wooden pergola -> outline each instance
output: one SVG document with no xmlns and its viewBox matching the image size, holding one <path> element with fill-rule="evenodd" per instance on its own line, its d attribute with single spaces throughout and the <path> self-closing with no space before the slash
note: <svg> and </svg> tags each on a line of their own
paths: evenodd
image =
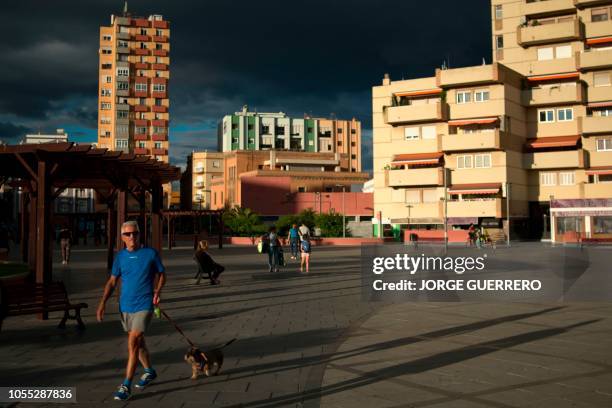
<svg viewBox="0 0 612 408">
<path fill-rule="evenodd" d="M 150 197 L 151 242 L 143 242 L 161 252 L 163 236 L 163 196 L 162 185 L 180 179 L 180 168 L 147 157 L 72 143 L 52 143 L 48 144 L 0 145 L 0 177 L 3 184 L 10 180 L 22 189 L 20 226 L 22 255 L 28 263 L 37 283 L 49 283 L 52 279 L 52 255 L 53 241 L 51 225 L 53 202 L 66 188 L 91 188 L 97 191 L 100 201 L 107 205 L 107 231 L 108 236 L 107 259 L 107 269 L 111 268 L 115 249 L 122 249 L 119 226 L 127 219 L 128 194 L 133 196 L 139 204 L 139 222 L 145 241 L 147 236 L 146 201 Z"/>
</svg>

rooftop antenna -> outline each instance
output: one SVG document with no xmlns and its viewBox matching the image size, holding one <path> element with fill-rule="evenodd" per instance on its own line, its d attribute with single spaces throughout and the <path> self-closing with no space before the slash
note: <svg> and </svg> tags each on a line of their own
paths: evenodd
<svg viewBox="0 0 612 408">
<path fill-rule="evenodd" d="M 125 18 L 128 14 L 128 3 L 126 0 L 124 3 L 123 14 L 123 15 Z"/>
<path fill-rule="evenodd" d="M 482 57 L 482 65 L 486 65 L 485 57 Z"/>
</svg>

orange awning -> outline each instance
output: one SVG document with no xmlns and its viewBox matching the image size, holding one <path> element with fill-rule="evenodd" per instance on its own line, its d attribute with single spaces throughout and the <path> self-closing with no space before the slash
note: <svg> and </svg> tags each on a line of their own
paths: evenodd
<svg viewBox="0 0 612 408">
<path fill-rule="evenodd" d="M 577 72 L 572 72 L 571 73 L 555 74 L 551 75 L 547 75 L 533 76 L 528 78 L 527 77 L 528 81 L 534 82 L 545 81 L 555 80 L 570 79 L 574 78 L 577 79 L 579 78 L 579 73 Z"/>
<path fill-rule="evenodd" d="M 556 147 L 577 147 L 581 139 L 581 135 L 574 135 L 570 136 L 543 137 L 540 138 L 532 139 L 527 140 L 526 146 L 533 149 L 538 149 Z"/>
<path fill-rule="evenodd" d="M 594 38 L 591 38 L 586 40 L 586 43 L 589 45 L 597 44 L 608 43 L 612 42 L 612 37 L 610 36 L 606 37 Z"/>
<path fill-rule="evenodd" d="M 411 165 L 434 164 L 439 164 L 441 159 L 445 155 L 441 152 L 435 152 L 433 153 L 405 154 L 395 155 L 391 164 L 394 165 Z"/>
<path fill-rule="evenodd" d="M 398 92 L 394 94 L 395 96 L 412 97 L 422 96 L 433 95 L 437 95 L 441 93 L 443 89 L 431 89 L 427 90 L 411 91 L 402 92 Z"/>
<path fill-rule="evenodd" d="M 457 120 L 450 120 L 448 121 L 448 125 L 453 126 L 461 126 L 473 124 L 489 124 L 497 122 L 500 119 L 496 117 L 491 117 L 487 118 L 477 118 L 473 119 Z"/>
<path fill-rule="evenodd" d="M 589 175 L 612 175 L 612 166 L 604 166 L 600 167 L 591 167 L 590 169 L 586 170 L 586 174 Z"/>
<path fill-rule="evenodd" d="M 606 101 L 608 102 L 604 102 L 590 103 L 586 106 L 590 108 L 605 107 L 612 107 L 612 101 Z"/>
<path fill-rule="evenodd" d="M 449 189 L 450 194 L 494 194 L 498 193 L 501 188 L 501 183 L 481 183 L 477 184 L 464 184 L 452 185 Z"/>
</svg>

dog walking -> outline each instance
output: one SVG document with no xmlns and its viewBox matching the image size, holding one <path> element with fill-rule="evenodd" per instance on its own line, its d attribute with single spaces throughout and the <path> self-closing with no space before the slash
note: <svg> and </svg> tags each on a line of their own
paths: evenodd
<svg viewBox="0 0 612 408">
<path fill-rule="evenodd" d="M 159 305 L 161 291 L 165 283 L 165 269 L 157 252 L 153 248 L 139 247 L 139 229 L 137 221 L 126 221 L 121 227 L 121 238 L 126 247 L 116 255 L 113 265 L 111 275 L 105 286 L 103 295 L 97 310 L 97 319 L 100 323 L 104 318 L 106 302 L 112 294 L 120 278 L 121 280 L 121 292 L 119 301 L 121 322 L 125 331 L 128 335 L 128 358 L 124 380 L 114 395 L 114 399 L 124 401 L 130 399 L 132 380 L 139 360 L 144 368 L 144 373 L 136 384 L 136 388 L 144 388 L 157 377 L 156 371 L 152 367 L 144 335 L 151 321 L 154 305 Z"/>
</svg>

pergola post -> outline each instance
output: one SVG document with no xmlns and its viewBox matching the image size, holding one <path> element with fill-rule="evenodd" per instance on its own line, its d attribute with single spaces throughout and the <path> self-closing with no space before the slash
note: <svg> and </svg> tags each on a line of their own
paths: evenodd
<svg viewBox="0 0 612 408">
<path fill-rule="evenodd" d="M 219 233 L 218 248 L 221 249 L 223 248 L 223 241 L 224 227 L 223 214 L 224 213 L 220 212 L 218 214 L 218 218 L 219 222 L 218 223 L 219 229 Z"/>
<path fill-rule="evenodd" d="M 168 215 L 167 218 L 167 238 L 168 236 L 167 245 L 167 249 L 170 250 L 172 249 L 172 223 L 171 216 Z"/>
<path fill-rule="evenodd" d="M 20 240 L 20 250 L 22 262 L 27 263 L 28 259 L 28 243 L 29 221 L 30 217 L 29 216 L 27 204 L 29 203 L 29 195 L 22 191 L 19 198 L 20 206 L 20 230 L 19 234 Z"/>
<path fill-rule="evenodd" d="M 29 269 L 31 273 L 35 276 L 36 272 L 36 257 L 37 239 L 36 235 L 37 227 L 37 192 L 30 192 L 29 209 L 28 241 L 28 259 Z"/>
<path fill-rule="evenodd" d="M 107 242 L 107 270 L 111 272 L 112 268 L 114 255 L 114 251 L 116 243 L 117 229 L 117 213 L 115 209 L 115 200 L 113 197 L 109 197 L 107 203 L 107 220 L 106 224 Z"/>
<path fill-rule="evenodd" d="M 161 211 L 163 204 L 163 196 L 161 183 L 157 180 L 152 183 L 151 199 L 152 197 L 151 212 L 151 228 L 152 230 L 151 247 L 161 253 L 163 242 L 163 221 Z"/>
<path fill-rule="evenodd" d="M 119 251 L 123 249 L 123 242 L 121 239 L 121 225 L 126 221 L 127 217 L 127 191 L 124 189 L 119 189 L 117 195 L 117 206 L 116 229 L 116 249 Z"/>
<path fill-rule="evenodd" d="M 146 190 L 143 188 L 141 188 L 138 193 L 139 215 L 139 220 L 138 220 L 140 228 L 140 241 L 143 246 L 147 246 L 148 242 L 147 230 L 146 207 Z"/>
<path fill-rule="evenodd" d="M 39 160 L 37 166 L 37 194 L 36 217 L 38 221 L 36 227 L 36 241 L 37 241 L 35 262 L 36 264 L 36 283 L 43 284 L 49 284 L 52 279 L 52 265 L 51 260 L 52 254 L 50 244 L 49 224 L 50 218 L 50 183 L 46 160 Z M 48 319 L 48 312 L 38 313 L 38 318 L 44 320 Z"/>
</svg>

